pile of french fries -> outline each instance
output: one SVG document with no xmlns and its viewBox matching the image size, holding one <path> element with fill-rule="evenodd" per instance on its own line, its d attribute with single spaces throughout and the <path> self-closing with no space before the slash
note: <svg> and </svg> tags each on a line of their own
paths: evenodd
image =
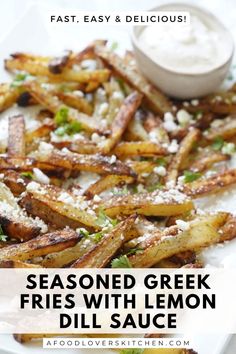
<svg viewBox="0 0 236 354">
<path fill-rule="evenodd" d="M 45 57 L 23 53 L 15 53 L 5 60 L 5 68 L 13 75 L 12 82 L 0 85 L 0 112 L 16 105 L 22 107 L 37 106 L 39 112 L 33 117 L 37 122 L 37 128 L 28 130 L 23 114 L 10 116 L 8 122 L 8 140 L 0 142 L 0 240 L 0 266 L 17 268 L 64 267 L 80 268 L 91 267 L 203 267 L 199 254 L 202 248 L 232 239 L 236 236 L 236 218 L 227 212 L 208 213 L 197 210 L 194 200 L 212 193 L 219 193 L 236 183 L 236 170 L 228 167 L 235 150 L 236 126 L 236 88 L 197 100 L 185 102 L 172 100 L 146 81 L 136 66 L 132 52 L 127 52 L 122 58 L 109 48 L 106 41 L 97 40 L 79 53 L 67 51 L 60 57 Z M 18 341 L 25 342 L 43 335 L 16 335 Z M 91 175 L 95 178 L 85 188 L 81 183 L 81 179 Z"/>
</svg>

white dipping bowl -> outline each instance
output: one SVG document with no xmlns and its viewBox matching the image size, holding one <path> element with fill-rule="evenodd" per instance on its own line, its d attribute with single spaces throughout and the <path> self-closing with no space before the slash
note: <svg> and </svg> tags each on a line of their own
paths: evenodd
<svg viewBox="0 0 236 354">
<path fill-rule="evenodd" d="M 134 26 L 132 34 L 132 42 L 137 63 L 140 70 L 148 80 L 168 95 L 180 99 L 187 99 L 201 97 L 216 91 L 226 77 L 232 61 L 234 50 L 234 43 L 231 34 L 225 27 L 214 15 L 202 8 L 188 4 L 178 3 L 174 3 L 170 4 L 162 5 L 149 10 L 152 11 L 186 11 L 190 12 L 190 16 L 195 15 L 215 28 L 221 35 L 223 37 L 228 49 L 228 53 L 225 60 L 218 66 L 208 71 L 197 73 L 192 73 L 176 71 L 162 66 L 155 59 L 146 49 L 139 37 L 145 26 Z M 155 26 L 158 32 L 158 25 Z"/>
</svg>

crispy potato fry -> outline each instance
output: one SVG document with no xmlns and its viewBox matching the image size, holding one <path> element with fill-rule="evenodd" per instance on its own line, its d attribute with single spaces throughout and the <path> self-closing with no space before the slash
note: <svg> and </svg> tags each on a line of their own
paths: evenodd
<svg viewBox="0 0 236 354">
<path fill-rule="evenodd" d="M 111 133 L 107 140 L 106 139 L 102 147 L 103 154 L 104 153 L 108 153 L 117 145 L 125 131 L 129 123 L 133 117 L 135 113 L 135 112 L 141 103 L 142 97 L 139 93 L 135 91 L 125 99 L 118 113 L 114 119 L 111 125 Z"/>
<path fill-rule="evenodd" d="M 78 140 L 74 142 L 65 142 L 67 141 L 59 142 L 52 142 L 52 144 L 56 147 L 60 149 L 64 147 L 67 147 L 70 151 L 75 152 L 81 154 L 96 154 L 99 152 L 101 152 L 99 146 L 91 141 L 80 141 Z"/>
<path fill-rule="evenodd" d="M 200 137 L 200 131 L 196 129 L 191 129 L 188 133 L 183 140 L 182 140 L 177 153 L 175 154 L 170 163 L 167 170 L 167 175 L 166 182 L 173 181 L 175 184 L 178 177 L 178 175 L 179 169 L 181 165 L 185 160 L 191 151 L 193 147 L 196 142 Z"/>
<path fill-rule="evenodd" d="M 35 99 L 36 101 L 55 114 L 63 108 L 68 108 L 68 121 L 71 122 L 76 121 L 81 124 L 81 128 L 91 133 L 91 132 L 98 131 L 99 126 L 98 121 L 95 117 L 91 117 L 83 113 L 79 112 L 75 109 L 65 105 L 55 96 L 49 91 L 45 91 L 40 84 L 36 83 L 35 81 L 31 81 L 31 82 L 24 86 L 28 89 L 30 93 Z"/>
<path fill-rule="evenodd" d="M 59 252 L 65 249 L 74 245 L 79 241 L 80 237 L 74 230 L 65 230 L 57 231 L 39 236 L 31 240 L 24 243 L 12 245 L 4 248 L 0 249 L 0 261 L 12 260 L 16 260 L 23 261 L 36 257 L 43 256 L 55 252 Z"/>
<path fill-rule="evenodd" d="M 184 193 L 185 193 L 193 198 L 198 198 L 199 196 L 203 196 L 207 194 L 220 192 L 221 191 L 226 187 L 236 183 L 236 169 L 232 169 L 221 173 L 219 173 L 210 177 L 206 179 L 200 179 L 191 183 L 185 184 L 183 190 L 184 188 Z"/>
<path fill-rule="evenodd" d="M 40 264 L 44 267 L 51 268 L 58 268 L 67 266 L 79 259 L 90 251 L 95 245 L 95 243 L 92 238 L 90 238 L 88 243 L 88 239 L 83 237 L 80 242 L 79 242 L 73 247 L 68 248 L 60 252 L 52 253 L 44 257 L 44 258 Z"/>
<path fill-rule="evenodd" d="M 145 129 L 143 125 L 143 123 L 139 117 L 138 110 L 134 118 L 129 124 L 126 131 L 124 136 L 125 140 L 130 141 L 145 141 L 149 140 L 149 135 L 147 131 Z"/>
<path fill-rule="evenodd" d="M 96 245 L 87 253 L 81 258 L 76 261 L 71 267 L 74 268 L 102 268 L 106 266 L 114 255 L 125 241 L 127 241 L 126 234 L 127 230 L 130 229 L 136 218 L 135 216 L 131 216 L 118 224 L 114 229 L 107 234 L 103 236 L 102 240 Z"/>
<path fill-rule="evenodd" d="M 17 102 L 17 100 L 20 94 L 19 88 L 18 87 L 14 87 L 9 84 L 0 84 L 0 112 L 2 112 L 6 110 L 6 109 L 10 107 Z"/>
<path fill-rule="evenodd" d="M 43 268 L 39 265 L 33 264 L 32 263 L 28 263 L 16 260 L 9 260 L 7 261 L 0 261 L 0 268 Z"/>
<path fill-rule="evenodd" d="M 223 138 L 223 139 L 227 140 L 235 136 L 236 134 L 236 117 L 230 117 L 230 119 L 225 118 L 227 119 L 222 120 L 222 124 L 215 128 L 213 127 L 214 128 L 211 127 L 205 136 L 206 140 L 211 142 L 215 139 L 219 137 Z"/>
<path fill-rule="evenodd" d="M 168 228 L 163 231 L 162 236 L 160 236 L 160 230 L 157 231 L 157 240 L 152 235 L 152 239 L 148 247 L 141 252 L 134 255 L 129 256 L 129 260 L 134 268 L 150 267 L 164 259 L 169 257 L 179 252 L 183 252 L 189 250 L 197 250 L 219 242 L 220 236 L 217 230 L 224 224 L 227 218 L 227 213 L 219 213 L 217 214 L 198 217 L 197 219 L 190 222 L 188 230 L 184 231 L 177 230 L 177 234 L 173 236 L 168 234 L 168 230 L 174 228 L 172 227 Z"/>
<path fill-rule="evenodd" d="M 193 203 L 182 194 L 177 191 L 171 194 L 166 191 L 159 191 L 151 193 L 143 193 L 131 195 L 119 196 L 115 196 L 105 201 L 100 203 L 99 206 L 103 208 L 108 216 L 112 217 L 118 215 L 129 215 L 135 213 L 148 216 L 164 216 L 177 215 L 188 211 L 193 208 Z"/>
<path fill-rule="evenodd" d="M 142 156 L 149 156 L 162 155 L 166 155 L 167 153 L 166 149 L 156 143 L 154 143 L 150 141 L 144 141 L 140 142 L 122 142 L 116 146 L 114 150 L 113 149 L 114 154 L 120 157 L 125 158 L 123 157 Z"/>
<path fill-rule="evenodd" d="M 67 65 L 72 56 L 72 51 L 65 51 L 63 55 L 59 57 L 55 57 L 49 60 L 48 64 L 48 68 L 51 73 L 54 74 L 58 74 L 62 73 L 64 69 Z"/>
<path fill-rule="evenodd" d="M 4 175 L 2 180 L 6 186 L 10 189 L 13 195 L 18 197 L 19 195 L 25 191 L 26 187 L 29 182 L 29 180 L 22 176 L 18 173 L 12 170 L 10 170 L 4 172 Z"/>
<path fill-rule="evenodd" d="M 100 174 L 107 174 L 124 175 L 136 177 L 135 176 L 134 172 L 125 164 L 118 160 L 113 161 L 112 157 L 103 156 L 99 154 L 91 155 L 84 155 L 70 152 L 69 150 L 65 152 L 56 149 L 52 149 L 47 152 L 42 153 L 42 150 L 35 155 L 38 161 L 44 163 L 60 168 L 77 171 L 85 171 L 94 172 Z"/>
<path fill-rule="evenodd" d="M 76 71 L 72 69 L 66 67 L 59 73 L 52 73 L 49 69 L 48 62 L 38 61 L 27 58 L 17 57 L 19 58 L 13 57 L 15 58 L 5 60 L 5 69 L 9 71 L 14 72 L 18 70 L 27 72 L 32 75 L 37 76 L 45 76 L 51 79 L 55 79 L 55 78 L 59 81 L 69 81 L 81 83 L 87 83 L 91 81 L 95 81 L 101 83 L 107 81 L 110 75 L 110 71 L 107 69 L 103 69 L 91 71 L 87 70 L 82 70 Z"/>
<path fill-rule="evenodd" d="M 19 115 L 15 116 L 9 117 L 8 130 L 8 144 L 7 153 L 8 157 L 13 158 L 21 158 L 25 156 L 25 123 L 24 118 L 22 115 Z"/>
<path fill-rule="evenodd" d="M 144 173 L 148 173 L 148 174 L 152 172 L 153 170 L 157 165 L 158 164 L 152 161 L 129 161 L 128 164 L 136 174 L 140 175 Z"/>
<path fill-rule="evenodd" d="M 220 242 L 229 241 L 235 238 L 236 236 L 236 217 L 230 214 L 229 214 L 228 218 L 225 224 L 224 224 L 220 230 Z"/>
<path fill-rule="evenodd" d="M 56 172 L 56 167 L 50 164 L 45 162 L 41 162 L 29 157 L 23 158 L 9 158 L 5 156 L 0 156 L 0 170 L 4 171 L 5 174 L 5 170 L 26 171 L 32 171 L 33 168 L 38 167 L 39 169 L 47 171 Z"/>
<path fill-rule="evenodd" d="M 129 176 L 110 175 L 106 175 L 108 176 L 103 177 L 93 184 L 86 190 L 84 194 L 90 197 L 93 196 L 98 195 L 104 191 L 114 187 L 118 185 L 121 185 L 133 183 L 135 179 L 133 177 Z"/>
<path fill-rule="evenodd" d="M 26 241 L 31 239 L 39 235 L 41 231 L 41 228 L 33 224 L 30 220 L 25 217 L 20 218 L 20 214 L 19 213 L 18 218 L 14 215 L 9 215 L 11 214 L 6 215 L 6 213 L 1 210 L 0 211 L 0 223 L 3 230 L 5 234 L 14 239 L 18 239 L 22 241 Z"/>
<path fill-rule="evenodd" d="M 92 114 L 93 110 L 92 106 L 91 105 L 87 100 L 72 92 L 62 92 L 58 91 L 60 92 L 55 92 L 55 95 L 62 101 L 67 105 L 71 107 L 75 108 L 79 111 L 84 113 L 90 116 Z"/>
<path fill-rule="evenodd" d="M 28 240 L 40 234 L 42 230 L 43 224 L 38 225 L 34 220 L 28 217 L 19 206 L 12 193 L 8 187 L 0 181 L 0 224 L 5 234 L 11 238 L 16 239 L 20 239 L 18 240 L 24 241 Z"/>
<path fill-rule="evenodd" d="M 85 225 L 95 229 L 101 229 L 97 221 L 97 216 L 89 206 L 84 197 L 80 196 L 76 196 L 69 192 L 54 186 L 46 186 L 34 183 L 31 189 L 29 184 L 27 190 L 27 194 L 21 199 L 20 203 L 30 214 L 39 216 L 46 221 L 61 227 L 68 225 L 72 228 L 76 228 Z"/>
<path fill-rule="evenodd" d="M 110 67 L 130 85 L 138 91 L 143 94 L 146 102 L 148 106 L 156 112 L 163 115 L 166 111 L 167 112 L 173 111 L 171 105 L 167 98 L 157 89 L 153 87 L 150 83 L 137 72 L 129 68 L 129 66 L 124 65 L 123 60 L 119 56 L 112 52 L 101 46 L 96 46 L 95 51 L 99 58 L 101 58 L 110 69 Z"/>
<path fill-rule="evenodd" d="M 226 161 L 230 159 L 230 155 L 224 154 L 220 152 L 214 152 L 210 151 L 208 154 L 204 153 L 205 154 L 197 154 L 196 157 L 193 162 L 184 167 L 181 164 L 181 168 L 184 169 L 188 169 L 195 172 L 200 172 L 204 171 L 208 169 L 214 164 L 219 162 Z"/>
<path fill-rule="evenodd" d="M 49 136 L 51 131 L 52 132 L 55 128 L 55 125 L 53 121 L 48 119 L 46 122 L 45 122 L 39 127 L 34 130 L 28 131 L 27 130 L 25 136 L 25 140 L 29 151 L 29 145 L 35 143 L 36 140 L 37 142 L 37 139 L 50 137 Z"/>
</svg>

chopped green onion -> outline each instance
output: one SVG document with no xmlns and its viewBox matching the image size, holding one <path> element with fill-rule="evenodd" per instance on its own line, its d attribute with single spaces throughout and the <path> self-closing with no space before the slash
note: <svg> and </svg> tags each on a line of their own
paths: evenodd
<svg viewBox="0 0 236 354">
<path fill-rule="evenodd" d="M 143 249 L 138 247 L 136 247 L 131 249 L 130 249 L 127 254 L 128 255 L 133 255 L 139 253 L 143 251 Z"/>
<path fill-rule="evenodd" d="M 10 86 L 13 87 L 18 87 L 22 85 L 22 83 L 24 83 L 27 79 L 27 81 L 31 79 L 35 79 L 33 78 L 35 77 L 27 73 L 25 73 L 21 72 L 23 73 L 18 73 L 15 77 Z"/>
<path fill-rule="evenodd" d="M 200 178 L 201 177 L 201 173 L 197 172 L 188 171 L 184 171 L 184 182 L 186 183 L 190 183 Z"/>
<path fill-rule="evenodd" d="M 89 236 L 89 232 L 85 229 L 84 230 L 83 228 L 79 230 L 79 234 L 86 238 Z"/>
<path fill-rule="evenodd" d="M 100 209 L 99 212 L 97 220 L 97 224 L 102 227 L 110 226 L 113 225 L 111 226 L 116 226 L 118 222 L 116 219 L 112 219 L 105 214 L 104 210 Z"/>
<path fill-rule="evenodd" d="M 125 255 L 123 255 L 118 258 L 113 259 L 111 264 L 112 268 L 132 268 L 132 266 L 129 261 L 128 257 Z"/>
<path fill-rule="evenodd" d="M 156 160 L 155 158 L 155 163 L 156 163 L 161 166 L 166 166 L 167 164 L 167 162 L 165 158 L 157 158 Z"/>
<path fill-rule="evenodd" d="M 0 227 L 0 241 L 6 242 L 7 240 L 7 236 L 5 235 L 4 234 L 1 224 Z"/>
<path fill-rule="evenodd" d="M 82 128 L 81 127 L 81 123 L 77 121 L 73 121 L 69 123 L 68 124 L 66 128 L 66 132 L 68 135 L 72 135 L 76 133 L 79 133 L 80 132 Z"/>
<path fill-rule="evenodd" d="M 29 179 L 33 179 L 33 173 L 28 171 L 29 172 L 23 172 L 20 174 L 21 176 Z"/>
<path fill-rule="evenodd" d="M 219 136 L 220 137 L 216 137 L 213 142 L 212 144 L 212 148 L 217 151 L 221 150 L 224 144 L 224 142 L 223 138 Z"/>
<path fill-rule="evenodd" d="M 68 121 L 68 117 L 69 109 L 66 107 L 62 107 L 55 115 L 54 119 L 56 124 L 60 126 L 61 125 L 63 125 L 67 123 Z"/>
<path fill-rule="evenodd" d="M 103 233 L 101 232 L 97 232 L 99 233 L 96 233 L 92 235 L 91 236 L 95 243 L 99 243 L 103 237 Z"/>
<path fill-rule="evenodd" d="M 111 44 L 110 49 L 111 51 L 115 51 L 118 47 L 119 45 L 117 41 L 115 41 Z"/>
<path fill-rule="evenodd" d="M 159 183 L 154 184 L 156 185 L 147 186 L 146 188 L 148 192 L 152 192 L 158 189 L 162 189 L 164 187 L 162 183 L 161 185 L 160 181 Z"/>
<path fill-rule="evenodd" d="M 199 110 L 193 113 L 193 119 L 196 120 L 202 116 L 203 112 L 202 110 Z"/>
</svg>

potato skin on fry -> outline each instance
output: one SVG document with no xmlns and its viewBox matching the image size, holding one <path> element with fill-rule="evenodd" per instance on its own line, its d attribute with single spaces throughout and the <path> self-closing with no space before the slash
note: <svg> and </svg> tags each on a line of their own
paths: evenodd
<svg viewBox="0 0 236 354">
<path fill-rule="evenodd" d="M 46 156 L 40 156 L 40 154 L 37 155 L 37 161 L 45 163 L 57 167 L 77 171 L 85 171 L 94 172 L 100 174 L 104 174 L 125 175 L 135 177 L 135 173 L 125 164 L 118 160 L 112 161 L 110 157 L 99 154 L 91 155 L 85 155 L 69 152 L 65 153 L 59 150 L 55 149 Z"/>
<path fill-rule="evenodd" d="M 0 261 L 0 268 L 43 268 L 40 265 L 32 264 L 16 260 L 12 261 L 8 260 L 10 261 Z"/>
<path fill-rule="evenodd" d="M 45 255 L 50 253 L 62 251 L 63 249 L 74 246 L 80 239 L 80 236 L 75 231 L 71 230 L 65 230 L 57 231 L 39 236 L 29 241 L 20 244 L 16 244 L 0 249 L 0 261 L 11 260 L 15 260 L 24 261 L 36 257 Z"/>
<path fill-rule="evenodd" d="M 1 210 L 0 212 L 0 224 L 2 228 L 6 235 L 7 235 L 11 238 L 15 239 L 19 239 L 21 241 L 26 241 L 31 239 L 39 235 L 41 231 L 41 228 L 24 222 L 19 221 L 15 219 L 10 215 L 6 216 L 5 215 L 1 215 Z"/>
<path fill-rule="evenodd" d="M 164 230 L 162 238 L 158 232 L 158 239 L 152 238 L 151 242 L 148 247 L 141 252 L 135 255 L 129 256 L 129 260 L 133 267 L 140 268 L 152 266 L 163 259 L 170 257 L 179 252 L 182 252 L 190 250 L 198 250 L 203 247 L 206 247 L 212 244 L 218 243 L 220 239 L 220 235 L 217 231 L 225 222 L 227 218 L 227 213 L 220 213 L 222 214 L 208 215 L 189 222 L 189 228 L 185 231 L 181 231 L 174 236 L 168 236 L 168 229 Z"/>
<path fill-rule="evenodd" d="M 166 149 L 159 145 L 150 141 L 145 141 L 141 142 L 122 142 L 116 146 L 114 150 L 114 154 L 121 158 L 127 157 L 144 156 L 153 156 L 166 155 L 167 153 Z"/>
<path fill-rule="evenodd" d="M 115 196 L 101 203 L 99 206 L 103 208 L 108 216 L 112 217 L 118 215 L 129 215 L 135 213 L 148 216 L 166 216 L 177 215 L 189 211 L 193 208 L 193 203 L 188 199 L 184 198 L 184 195 L 180 194 L 182 199 L 179 201 L 172 196 L 168 195 L 168 192 L 164 192 L 160 192 L 146 193 L 142 193 L 135 195 Z"/>
<path fill-rule="evenodd" d="M 172 111 L 172 108 L 168 100 L 158 89 L 153 86 L 143 77 L 136 71 L 130 70 L 128 66 L 124 65 L 123 60 L 119 56 L 112 52 L 101 46 L 96 46 L 95 51 L 99 58 L 101 58 L 106 65 L 110 68 L 110 67 L 121 77 L 130 85 L 143 94 L 146 102 L 147 102 L 148 106 L 156 112 L 162 115 L 166 112 Z"/>
<path fill-rule="evenodd" d="M 212 176 L 212 177 L 202 180 L 198 180 L 187 184 L 183 186 L 184 193 L 193 198 L 197 198 L 197 197 L 213 193 L 216 193 L 221 191 L 226 187 L 236 183 L 236 169 L 232 169 L 221 173 Z"/>
<path fill-rule="evenodd" d="M 9 117 L 8 133 L 8 146 L 7 151 L 8 157 L 13 158 L 21 158 L 25 156 L 25 124 L 24 117 L 21 115 L 17 115 L 15 116 Z"/>
<path fill-rule="evenodd" d="M 120 223 L 112 230 L 108 234 L 104 235 L 101 241 L 96 245 L 87 253 L 75 262 L 71 267 L 74 268 L 102 268 L 106 266 L 114 255 L 119 249 L 124 242 L 127 241 L 126 234 L 133 224 L 136 218 L 137 217 L 133 215 Z"/>
<path fill-rule="evenodd" d="M 107 153 L 113 149 L 115 145 L 117 145 L 129 123 L 133 117 L 137 109 L 141 103 L 142 97 L 143 96 L 136 91 L 135 91 L 129 95 L 124 101 L 119 111 L 113 121 L 111 125 L 111 133 L 107 140 L 105 141 L 103 146 L 102 149 L 103 153 Z"/>
<path fill-rule="evenodd" d="M 83 224 L 77 221 L 60 214 L 52 209 L 47 203 L 37 199 L 32 196 L 28 194 L 20 200 L 20 205 L 25 208 L 28 213 L 35 216 L 38 216 L 45 221 L 60 228 L 63 228 L 65 225 L 70 227 L 73 229 L 75 229 L 82 226 Z"/>
</svg>

